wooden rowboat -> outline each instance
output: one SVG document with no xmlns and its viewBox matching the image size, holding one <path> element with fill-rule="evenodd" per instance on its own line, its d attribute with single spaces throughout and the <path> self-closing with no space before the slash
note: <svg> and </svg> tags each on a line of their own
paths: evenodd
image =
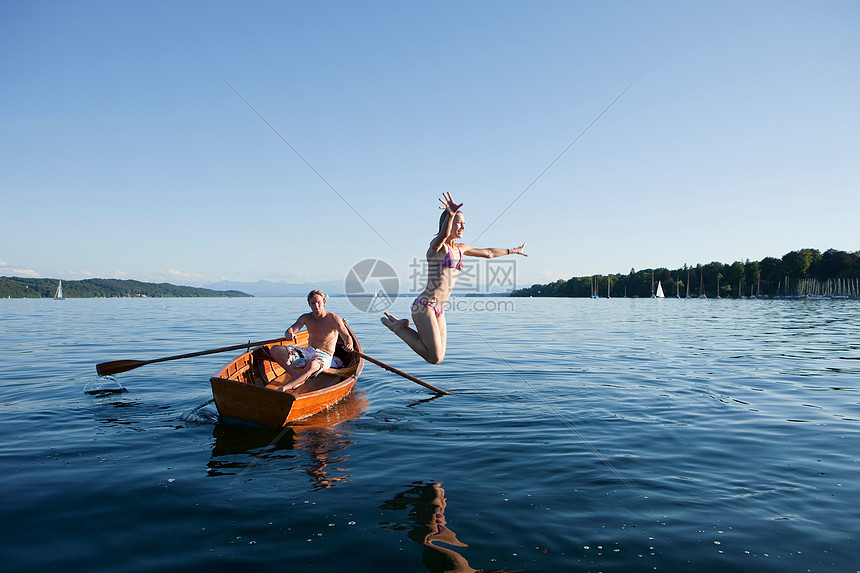
<svg viewBox="0 0 860 573">
<path fill-rule="evenodd" d="M 210 379 L 214 400 L 221 419 L 227 422 L 268 427 L 280 427 L 324 411 L 350 394 L 363 368 L 364 360 L 356 354 L 346 353 L 339 339 L 334 354 L 345 363 L 341 369 L 329 368 L 310 379 L 292 392 L 284 392 L 278 389 L 290 377 L 278 363 L 261 359 L 261 347 L 249 350 L 232 360 L 215 376 Z M 269 349 L 279 344 L 306 347 L 308 343 L 307 331 L 299 332 L 295 343 L 280 342 L 264 345 Z M 350 329 L 355 350 L 361 353 L 361 345 Z"/>
</svg>

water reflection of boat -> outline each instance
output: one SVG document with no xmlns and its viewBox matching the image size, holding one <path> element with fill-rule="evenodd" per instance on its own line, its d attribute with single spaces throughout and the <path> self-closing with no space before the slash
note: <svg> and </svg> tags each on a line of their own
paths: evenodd
<svg viewBox="0 0 860 573">
<path fill-rule="evenodd" d="M 280 430 L 268 428 L 245 428 L 229 424 L 219 423 L 214 426 L 213 433 L 214 442 L 212 450 L 212 459 L 209 464 L 209 475 L 232 475 L 249 465 L 241 460 L 222 460 L 218 458 L 237 457 L 252 455 L 261 459 L 271 459 L 281 457 L 292 457 L 283 455 L 283 451 L 290 451 L 294 449 L 296 439 L 295 432 L 290 428 Z"/>
<path fill-rule="evenodd" d="M 442 484 L 438 483 L 417 484 L 387 501 L 380 508 L 384 510 L 407 510 L 413 523 L 407 535 L 411 540 L 424 546 L 422 560 L 427 570 L 432 573 L 500 573 L 508 571 L 503 569 L 489 570 L 472 568 L 464 557 L 451 547 L 462 548 L 469 546 L 459 540 L 455 532 L 448 527 L 446 516 L 447 501 Z M 397 524 L 391 529 L 402 529 Z"/>
<path fill-rule="evenodd" d="M 361 392 L 352 394 L 328 410 L 282 428 L 248 427 L 225 423 L 216 424 L 213 431 L 214 443 L 208 469 L 208 476 L 240 475 L 261 463 L 285 461 L 295 469 L 301 469 L 313 480 L 315 489 L 331 487 L 336 483 L 351 478 L 343 464 L 347 458 L 343 451 L 354 442 L 350 440 L 348 429 L 339 423 L 358 417 L 369 403 Z M 301 452 L 309 453 L 309 459 L 302 457 Z M 336 470 L 329 469 L 332 464 L 336 464 Z"/>
</svg>

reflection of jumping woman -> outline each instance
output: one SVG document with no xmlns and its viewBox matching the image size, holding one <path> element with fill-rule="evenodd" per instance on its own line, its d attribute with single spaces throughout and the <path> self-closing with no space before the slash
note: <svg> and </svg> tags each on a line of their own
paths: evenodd
<svg viewBox="0 0 860 573">
<path fill-rule="evenodd" d="M 449 193 L 440 199 L 444 206 L 440 220 L 438 234 L 431 242 L 426 254 L 428 265 L 428 285 L 412 304 L 412 318 L 416 329 L 410 328 L 408 319 L 399 319 L 386 312 L 381 321 L 420 356 L 430 363 L 437 364 L 441 363 L 445 355 L 447 343 L 447 327 L 443 309 L 451 294 L 462 266 L 463 256 L 491 258 L 513 254 L 527 256 L 523 251 L 525 244 L 512 249 L 491 248 L 483 249 L 473 248 L 466 244 L 454 242 L 462 238 L 465 226 L 463 213 L 459 210 L 462 204 L 456 204 Z"/>
</svg>

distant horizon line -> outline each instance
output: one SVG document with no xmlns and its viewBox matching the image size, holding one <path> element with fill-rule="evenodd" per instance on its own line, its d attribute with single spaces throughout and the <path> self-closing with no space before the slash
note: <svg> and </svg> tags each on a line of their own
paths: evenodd
<svg viewBox="0 0 860 573">
<path fill-rule="evenodd" d="M 239 292 L 254 298 L 275 298 L 306 297 L 307 293 L 303 292 L 281 293 L 261 293 L 255 294 L 232 288 L 226 290 L 209 288 L 219 283 L 211 283 L 202 286 L 178 284 L 164 281 L 160 282 L 143 281 L 138 279 L 125 279 L 98 277 L 94 277 L 83 279 L 67 279 L 51 277 L 28 277 L 0 275 L 0 279 L 17 279 L 25 281 L 65 281 L 69 283 L 106 280 L 125 282 L 131 282 L 154 286 L 163 285 L 209 290 L 216 292 Z M 325 281 L 301 283 L 288 283 L 284 281 L 277 282 L 262 280 L 244 284 L 252 285 L 262 282 L 274 285 L 299 286 L 313 290 L 323 290 L 318 288 L 326 283 L 339 282 L 339 281 Z M 509 296 L 512 290 L 498 290 L 487 292 L 454 292 L 451 296 L 481 297 L 502 296 Z M 354 293 L 348 294 L 343 291 L 337 290 L 325 292 L 326 297 L 375 297 L 376 293 Z M 393 298 L 407 298 L 416 296 L 419 291 L 405 291 L 391 296 Z M 229 281 L 223 280 L 217 282 L 242 284 L 242 281 Z"/>
</svg>

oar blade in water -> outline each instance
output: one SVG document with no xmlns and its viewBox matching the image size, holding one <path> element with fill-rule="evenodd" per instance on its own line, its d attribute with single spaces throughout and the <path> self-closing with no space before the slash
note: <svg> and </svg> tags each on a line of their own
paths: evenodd
<svg viewBox="0 0 860 573">
<path fill-rule="evenodd" d="M 108 376 L 119 373 L 128 371 L 146 364 L 149 362 L 134 360 L 117 360 L 119 361 L 105 362 L 96 365 L 97 373 L 101 376 Z"/>
</svg>

